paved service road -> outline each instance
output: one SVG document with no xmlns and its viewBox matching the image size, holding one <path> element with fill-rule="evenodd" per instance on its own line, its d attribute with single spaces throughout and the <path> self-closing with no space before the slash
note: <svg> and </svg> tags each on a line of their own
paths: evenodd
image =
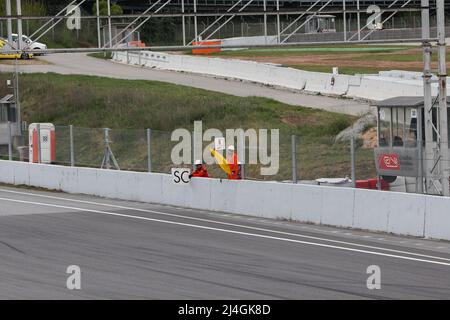
<svg viewBox="0 0 450 320">
<path fill-rule="evenodd" d="M 24 65 L 19 67 L 20 72 L 53 72 L 63 74 L 74 74 L 91 75 L 122 79 L 143 80 L 152 80 L 165 82 L 194 87 L 243 97 L 252 96 L 265 97 L 289 104 L 323 109 L 336 112 L 358 115 L 368 112 L 370 109 L 369 104 L 349 99 L 343 99 L 307 94 L 272 88 L 252 83 L 226 80 L 207 76 L 185 73 L 165 71 L 126 65 L 87 56 L 86 54 L 52 54 L 39 58 L 51 63 L 43 65 Z M 0 64 L 0 72 L 11 72 L 14 67 L 10 65 L 4 65 Z"/>
<path fill-rule="evenodd" d="M 163 299 L 347 299 L 450 298 L 450 243 L 346 230 L 240 216 L 139 203 L 109 200 L 85 196 L 0 187 L 0 298 L 79 299 L 89 298 L 124 299 L 138 298 Z M 66 285 L 68 265 L 78 265 L 81 269 L 81 290 L 67 290 Z M 381 290 L 369 290 L 366 285 L 367 277 L 366 270 L 371 264 L 381 267 Z"/>
</svg>

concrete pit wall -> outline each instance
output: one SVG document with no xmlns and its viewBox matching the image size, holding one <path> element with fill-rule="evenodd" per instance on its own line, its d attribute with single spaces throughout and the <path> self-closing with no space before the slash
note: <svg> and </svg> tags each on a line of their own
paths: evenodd
<svg viewBox="0 0 450 320">
<path fill-rule="evenodd" d="M 176 184 L 172 182 L 172 176 L 167 174 L 133 172 L 37 164 L 0 160 L 0 182 L 15 185 L 25 185 L 63 191 L 69 193 L 84 194 L 124 200 L 148 202 L 189 208 L 255 216 L 276 219 L 283 219 L 327 225 L 393 233 L 393 234 L 450 240 L 450 198 L 434 196 L 337 187 L 333 187 L 273 182 L 247 181 L 235 181 L 215 179 L 195 178 L 188 184 Z"/>
</svg>

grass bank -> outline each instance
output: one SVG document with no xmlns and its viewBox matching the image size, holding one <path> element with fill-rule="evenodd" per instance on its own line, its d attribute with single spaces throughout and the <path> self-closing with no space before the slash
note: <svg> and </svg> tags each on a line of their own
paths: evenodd
<svg viewBox="0 0 450 320">
<path fill-rule="evenodd" d="M 58 144 L 58 160 L 66 164 L 69 158 L 67 125 L 71 124 L 75 126 L 76 161 L 83 165 L 99 165 L 103 154 L 103 130 L 94 128 L 112 127 L 111 136 L 115 153 L 123 169 L 146 170 L 146 157 L 145 128 L 152 128 L 152 143 L 154 166 L 155 171 L 169 172 L 171 167 L 170 154 L 173 144 L 170 140 L 171 131 L 178 128 L 193 129 L 193 122 L 200 119 L 203 123 L 203 129 L 216 128 L 223 131 L 228 128 L 280 129 L 280 173 L 274 178 L 287 179 L 291 176 L 290 153 L 290 134 L 299 135 L 298 157 L 300 161 L 298 175 L 303 179 L 316 178 L 326 176 L 341 176 L 350 174 L 348 144 L 334 144 L 333 137 L 357 119 L 352 116 L 308 108 L 288 105 L 270 99 L 255 97 L 244 98 L 188 87 L 153 81 L 141 81 L 121 80 L 98 77 L 50 74 L 23 74 L 20 79 L 23 119 L 29 123 L 36 122 L 51 122 L 58 126 L 57 134 Z M 372 151 L 361 149 L 358 165 L 360 177 L 373 176 Z M 250 176 L 261 178 L 258 165 L 247 169 Z M 11 77 L 7 74 L 0 74 L 0 82 Z M 2 96 L 9 92 L 2 86 L 0 92 Z"/>
</svg>

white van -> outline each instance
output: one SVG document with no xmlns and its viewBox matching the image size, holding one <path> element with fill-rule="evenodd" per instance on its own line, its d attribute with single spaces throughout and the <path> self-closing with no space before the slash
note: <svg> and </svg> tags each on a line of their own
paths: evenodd
<svg viewBox="0 0 450 320">
<path fill-rule="evenodd" d="M 25 48 L 33 50 L 43 50 L 47 49 L 47 45 L 46 45 L 43 43 L 38 42 L 34 42 L 27 36 L 22 34 L 21 49 L 25 49 Z M 12 37 L 13 45 L 16 49 L 18 46 L 17 47 L 18 40 L 18 34 L 12 34 Z"/>
</svg>

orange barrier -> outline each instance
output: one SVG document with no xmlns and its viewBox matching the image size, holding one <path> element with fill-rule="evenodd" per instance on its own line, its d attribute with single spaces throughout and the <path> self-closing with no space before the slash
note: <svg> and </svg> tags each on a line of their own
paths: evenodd
<svg viewBox="0 0 450 320">
<path fill-rule="evenodd" d="M 221 51 L 221 48 L 203 48 L 201 49 L 192 49 L 192 54 L 196 55 L 197 54 L 209 54 L 219 52 Z M 196 46 L 200 46 L 217 45 L 221 45 L 223 41 L 219 40 L 207 40 L 205 41 L 197 41 L 193 42 L 193 45 Z"/>
<path fill-rule="evenodd" d="M 142 48 L 145 47 L 145 43 L 140 41 L 132 41 L 128 43 L 128 46 L 134 47 L 138 47 Z"/>
</svg>

